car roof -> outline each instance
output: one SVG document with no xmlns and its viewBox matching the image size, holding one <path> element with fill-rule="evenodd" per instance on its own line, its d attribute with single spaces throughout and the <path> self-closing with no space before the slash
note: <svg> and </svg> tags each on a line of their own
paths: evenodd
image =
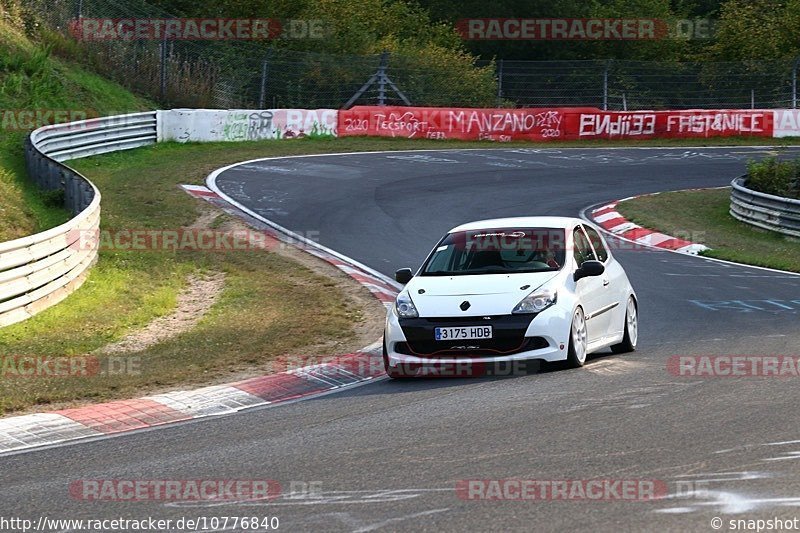
<svg viewBox="0 0 800 533">
<path fill-rule="evenodd" d="M 581 219 L 570 217 L 540 216 L 534 216 L 532 217 L 520 217 L 502 218 L 483 220 L 466 223 L 452 229 L 447 233 L 452 233 L 462 231 L 467 231 L 502 228 L 561 228 L 566 229 L 571 228 L 575 225 L 585 223 Z"/>
</svg>

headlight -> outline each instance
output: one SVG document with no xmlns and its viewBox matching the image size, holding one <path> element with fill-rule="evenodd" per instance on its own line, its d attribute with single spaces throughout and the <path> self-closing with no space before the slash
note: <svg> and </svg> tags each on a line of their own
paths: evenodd
<svg viewBox="0 0 800 533">
<path fill-rule="evenodd" d="M 407 292 L 403 291 L 398 296 L 395 303 L 395 308 L 397 313 L 400 318 L 416 318 L 419 316 L 416 308 L 413 302 Z"/>
<path fill-rule="evenodd" d="M 557 299 L 557 292 L 550 290 L 537 290 L 532 292 L 516 305 L 512 312 L 514 314 L 523 314 L 538 313 L 543 311 L 556 303 Z"/>
</svg>

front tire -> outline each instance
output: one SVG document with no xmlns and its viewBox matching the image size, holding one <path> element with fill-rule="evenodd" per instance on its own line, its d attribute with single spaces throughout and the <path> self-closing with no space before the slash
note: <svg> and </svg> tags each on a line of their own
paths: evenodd
<svg viewBox="0 0 800 533">
<path fill-rule="evenodd" d="M 627 353 L 635 351 L 638 340 L 638 311 L 635 299 L 630 297 L 627 304 L 623 340 L 619 343 L 610 347 L 613 353 L 618 354 Z"/>
<path fill-rule="evenodd" d="M 584 366 L 586 360 L 588 340 L 585 316 L 582 308 L 578 307 L 573 315 L 570 331 L 570 337 L 566 364 L 570 368 L 576 368 Z"/>
</svg>

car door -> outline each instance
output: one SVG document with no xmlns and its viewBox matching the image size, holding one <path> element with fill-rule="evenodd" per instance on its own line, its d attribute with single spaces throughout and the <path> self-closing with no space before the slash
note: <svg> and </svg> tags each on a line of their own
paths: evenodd
<svg viewBox="0 0 800 533">
<path fill-rule="evenodd" d="M 583 277 L 576 282 L 575 289 L 576 294 L 585 314 L 588 340 L 589 344 L 597 341 L 607 335 L 609 324 L 607 312 L 603 312 L 603 308 L 606 304 L 606 287 L 604 283 L 604 276 Z M 573 253 L 576 271 L 586 260 L 597 260 L 589 240 L 581 226 L 576 226 L 573 231 Z"/>
<path fill-rule="evenodd" d="M 575 282 L 575 292 L 586 316 L 586 332 L 589 344 L 596 341 L 605 335 L 607 326 L 603 326 L 602 313 L 597 313 L 603 305 L 603 281 L 600 276 L 582 278 Z M 576 226 L 572 233 L 572 253 L 575 260 L 575 270 L 581 267 L 584 262 L 597 259 L 594 254 L 592 247 L 581 226 Z"/>
<path fill-rule="evenodd" d="M 604 288 L 601 295 L 602 304 L 600 309 L 606 316 L 605 321 L 607 335 L 615 336 L 621 333 L 624 325 L 625 313 L 625 299 L 627 295 L 627 279 L 621 266 L 611 255 L 604 241 L 596 230 L 587 224 L 583 228 L 592 246 L 598 260 L 605 265 L 605 273 L 601 276 Z"/>
</svg>

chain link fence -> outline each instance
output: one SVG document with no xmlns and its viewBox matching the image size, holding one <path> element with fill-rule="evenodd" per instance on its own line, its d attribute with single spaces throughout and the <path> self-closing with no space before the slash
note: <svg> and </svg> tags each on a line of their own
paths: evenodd
<svg viewBox="0 0 800 533">
<path fill-rule="evenodd" d="M 28 0 L 26 7 L 29 17 L 28 25 L 43 25 L 56 52 L 79 57 L 95 70 L 156 101 L 163 106 L 229 108 L 237 107 L 308 108 L 339 108 L 349 101 L 351 105 L 391 104 L 485 106 L 493 105 L 496 89 L 493 67 L 468 64 L 429 66 L 427 62 L 395 55 L 388 59 L 380 54 L 363 56 L 335 55 L 289 50 L 284 39 L 258 41 L 226 40 L 222 41 L 129 39 L 87 40 L 74 42 L 74 26 L 79 19 L 136 19 L 174 18 L 170 14 L 137 0 Z M 381 70 L 385 76 L 368 83 Z"/>
<path fill-rule="evenodd" d="M 497 61 L 498 101 L 521 107 L 562 106 L 577 106 L 586 105 L 612 110 L 732 108 L 793 108 L 797 106 L 797 81 L 798 65 L 797 61 L 721 62 L 683 62 L 605 61 L 503 61 Z"/>
<path fill-rule="evenodd" d="M 29 25 L 40 23 L 57 36 L 55 48 L 79 56 L 94 69 L 166 107 L 256 108 L 340 108 L 355 105 L 411 104 L 417 106 L 512 107 L 591 106 L 612 110 L 714 108 L 796 108 L 798 61 L 695 63 L 590 60 L 586 61 L 477 61 L 467 69 L 398 55 L 346 56 L 288 50 L 283 39 L 269 41 L 111 40 L 74 43 L 69 26 L 78 18 L 172 18 L 168 14 L 140 0 L 28 0 Z"/>
</svg>

